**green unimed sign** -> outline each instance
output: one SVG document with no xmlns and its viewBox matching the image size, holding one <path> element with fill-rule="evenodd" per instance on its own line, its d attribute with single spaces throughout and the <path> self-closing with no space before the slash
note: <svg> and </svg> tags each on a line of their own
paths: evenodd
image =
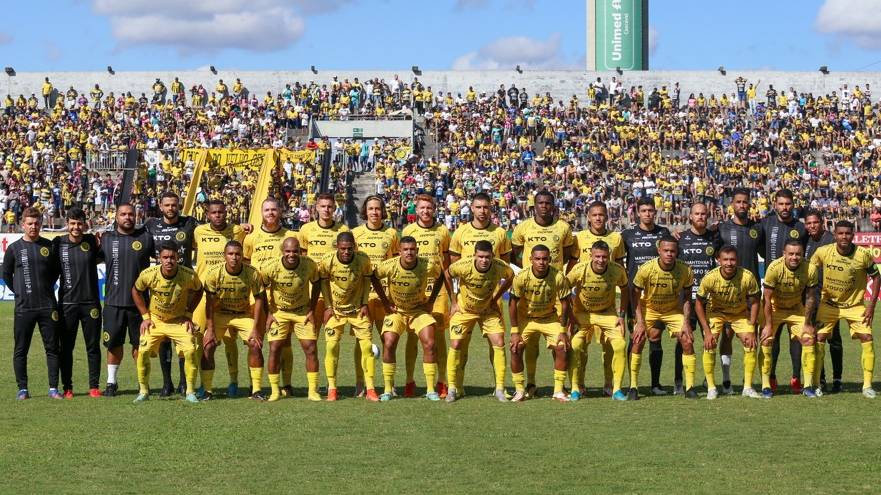
<svg viewBox="0 0 881 495">
<path fill-rule="evenodd" d="M 356 138 L 362 138 L 363 136 L 363 128 L 353 128 L 352 133 L 353 131 L 353 137 Z"/>
<path fill-rule="evenodd" d="M 588 46 L 588 70 L 648 70 L 648 0 L 587 0 Z"/>
</svg>

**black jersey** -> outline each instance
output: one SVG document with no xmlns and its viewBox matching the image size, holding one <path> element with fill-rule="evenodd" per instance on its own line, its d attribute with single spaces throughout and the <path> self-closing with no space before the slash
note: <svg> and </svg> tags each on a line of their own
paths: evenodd
<svg viewBox="0 0 881 495">
<path fill-rule="evenodd" d="M 775 212 L 761 220 L 761 225 L 763 230 L 765 243 L 765 260 L 766 266 L 778 258 L 783 255 L 783 248 L 786 242 L 790 239 L 795 239 L 800 241 L 803 247 L 805 246 L 807 237 L 806 231 L 803 223 L 796 219 L 792 219 L 787 223 L 781 222 Z"/>
<path fill-rule="evenodd" d="M 84 234 L 80 242 L 73 243 L 67 235 L 56 237 L 52 242 L 58 254 L 60 265 L 60 277 L 59 300 L 61 304 L 93 304 L 99 303 L 97 264 L 103 259 L 96 238 L 93 234 Z"/>
<path fill-rule="evenodd" d="M 52 242 L 40 236 L 35 242 L 27 241 L 22 238 L 9 245 L 5 253 L 3 265 L 3 279 L 8 288 L 15 294 L 15 311 L 53 310 L 57 308 L 54 287 L 59 275 L 59 266 L 57 252 Z"/>
<path fill-rule="evenodd" d="M 151 257 L 155 252 L 153 238 L 147 230 L 142 228 L 137 228 L 130 234 L 123 234 L 115 230 L 108 232 L 102 237 L 101 250 L 106 264 L 105 287 L 105 305 L 121 307 L 128 307 L 135 306 L 130 292 L 141 271 L 149 266 Z"/>
<path fill-rule="evenodd" d="M 646 262 L 658 256 L 657 244 L 660 239 L 665 236 L 670 235 L 669 230 L 665 227 L 656 225 L 649 231 L 644 230 L 639 226 L 627 229 L 622 232 L 622 238 L 626 255 L 626 264 L 628 279 L 632 282 L 639 267 Z"/>
<path fill-rule="evenodd" d="M 722 246 L 722 242 L 718 232 L 706 231 L 702 234 L 698 234 L 689 229 L 680 235 L 678 250 L 678 258 L 690 266 L 694 276 L 694 282 L 692 286 L 692 300 L 696 298 L 697 290 L 703 277 L 716 266 L 716 258 L 718 251 Z"/>
<path fill-rule="evenodd" d="M 157 250 L 162 242 L 171 240 L 177 243 L 179 247 L 179 262 L 186 267 L 192 268 L 192 260 L 194 231 L 198 224 L 194 217 L 187 216 L 180 216 L 177 223 L 173 224 L 169 224 L 165 222 L 164 218 L 150 218 L 144 223 L 144 227 L 152 236 L 155 248 Z M 153 256 L 158 260 L 158 252 Z"/>
<path fill-rule="evenodd" d="M 760 280 L 758 268 L 759 264 L 757 259 L 760 255 L 764 257 L 764 249 L 765 243 L 763 230 L 761 224 L 751 220 L 745 225 L 739 225 L 729 219 L 720 223 L 718 230 L 723 246 L 730 245 L 736 248 L 739 266 L 751 272 L 758 282 Z"/>
<path fill-rule="evenodd" d="M 821 235 L 819 240 L 815 240 L 811 237 L 807 235 L 807 240 L 805 252 L 805 259 L 809 260 L 819 247 L 829 244 L 834 243 L 834 235 L 827 230 L 825 230 Z"/>
</svg>

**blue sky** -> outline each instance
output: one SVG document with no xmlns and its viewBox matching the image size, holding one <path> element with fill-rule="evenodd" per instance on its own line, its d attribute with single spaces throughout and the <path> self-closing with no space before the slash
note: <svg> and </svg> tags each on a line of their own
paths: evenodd
<svg viewBox="0 0 881 495">
<path fill-rule="evenodd" d="M 511 68 L 516 64 L 537 68 L 583 68 L 585 55 L 585 0 L 40 0 L 4 2 L 4 22 L 0 24 L 0 64 L 21 71 L 64 71 L 103 70 L 108 64 L 119 70 L 197 69 L 211 64 L 224 69 L 255 70 L 301 70 L 313 66 L 337 69 L 406 69 L 413 65 L 435 70 Z M 650 15 L 652 34 L 651 68 L 660 69 L 714 69 L 720 65 L 733 69 L 814 70 L 824 64 L 834 71 L 881 70 L 881 0 L 777 0 L 724 2 L 688 0 L 650 0 Z"/>
</svg>

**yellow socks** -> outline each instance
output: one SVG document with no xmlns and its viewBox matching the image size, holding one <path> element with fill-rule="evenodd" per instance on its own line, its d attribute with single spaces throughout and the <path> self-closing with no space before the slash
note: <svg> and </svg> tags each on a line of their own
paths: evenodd
<svg viewBox="0 0 881 495">
<path fill-rule="evenodd" d="M 209 393 L 213 393 L 213 379 L 215 371 L 214 369 L 206 370 L 208 369 L 201 369 L 201 377 L 202 387 L 205 392 Z"/>
<path fill-rule="evenodd" d="M 251 379 L 251 390 L 252 394 L 261 390 L 262 386 L 263 367 L 249 367 L 249 372 Z"/>
<path fill-rule="evenodd" d="M 382 365 L 384 382 L 384 393 L 394 394 L 394 383 L 396 371 L 396 363 L 385 363 L 385 361 Z"/>
<path fill-rule="evenodd" d="M 279 400 L 281 396 L 280 387 L 280 377 L 279 373 L 268 373 L 268 379 L 271 389 L 271 394 L 268 400 L 271 401 L 275 401 Z"/>
<path fill-rule="evenodd" d="M 326 341 L 325 362 L 325 368 L 328 385 L 328 389 L 337 389 L 336 376 L 336 372 L 338 367 L 339 349 L 339 339 L 329 339 Z"/>
<path fill-rule="evenodd" d="M 813 378 L 813 383 L 819 383 L 819 378 L 823 370 L 824 365 L 826 344 L 827 343 L 818 341 L 815 348 L 815 362 Z"/>
<path fill-rule="evenodd" d="M 631 375 L 630 380 L 630 388 L 638 388 L 638 378 L 641 365 L 641 360 L 642 356 L 641 353 L 631 353 L 630 360 L 630 371 Z"/>
<path fill-rule="evenodd" d="M 149 394 L 149 378 L 151 366 L 150 357 L 150 352 L 143 348 L 138 354 L 137 361 L 137 371 L 139 387 L 139 392 L 142 394 Z"/>
<path fill-rule="evenodd" d="M 770 380 L 770 376 L 772 361 L 772 346 L 761 345 L 761 366 L 762 388 L 766 389 L 771 387 Z M 805 355 L 803 346 L 802 356 L 803 366 L 806 365 Z M 806 374 L 805 380 L 807 383 L 808 379 Z"/>
<path fill-rule="evenodd" d="M 613 386 L 613 393 L 621 389 L 625 369 L 626 357 L 626 343 L 624 339 L 614 339 L 608 342 L 609 351 L 604 355 L 604 368 L 606 367 L 605 360 L 608 355 L 609 367 L 611 375 L 611 379 Z"/>
<path fill-rule="evenodd" d="M 197 358 L 195 350 L 191 350 L 183 353 L 184 361 L 184 370 L 187 388 L 186 393 L 191 394 L 195 393 L 195 384 L 199 372 L 198 368 L 199 358 Z"/>
<path fill-rule="evenodd" d="M 238 383 L 238 342 L 228 336 L 224 336 L 223 340 L 224 344 L 224 349 L 227 361 L 229 378 L 231 383 Z"/>
<path fill-rule="evenodd" d="M 458 389 L 459 384 L 457 380 L 458 368 L 460 364 L 460 351 L 451 347 L 448 351 L 446 371 L 447 375 L 447 381 L 450 387 Z"/>
<path fill-rule="evenodd" d="M 523 372 L 512 372 L 512 378 L 515 388 L 516 392 L 525 392 L 525 376 Z"/>
<path fill-rule="evenodd" d="M 684 371 L 684 383 L 686 391 L 692 389 L 694 385 L 694 381 L 696 372 L 696 356 L 693 354 L 687 355 L 683 354 L 682 358 L 682 362 Z"/>
<path fill-rule="evenodd" d="M 439 370 L 446 370 L 448 357 L 447 354 L 447 348 L 445 336 L 447 326 L 435 324 L 435 346 L 436 350 L 435 355 L 435 361 Z M 444 382 L 448 380 L 441 373 L 438 377 L 438 382 Z"/>
<path fill-rule="evenodd" d="M 495 386 L 496 390 L 503 390 L 504 388 L 506 369 L 506 352 L 504 346 L 498 347 L 493 345 L 493 365 L 495 373 Z M 457 383 L 459 387 L 463 384 Z"/>
<path fill-rule="evenodd" d="M 554 394 L 562 393 L 567 374 L 566 370 L 560 370 L 554 369 Z"/>
<path fill-rule="evenodd" d="M 755 348 L 751 349 L 744 349 L 744 388 L 752 388 L 753 378 L 756 367 L 756 362 L 757 356 Z"/>
<path fill-rule="evenodd" d="M 426 393 L 432 393 L 436 391 L 435 386 L 437 379 L 438 366 L 437 363 L 427 363 L 423 362 L 423 371 L 425 376 L 426 384 Z"/>
<path fill-rule="evenodd" d="M 318 388 L 319 372 L 307 372 L 308 395 L 308 399 L 312 401 L 320 401 L 321 397 L 318 392 Z"/>
<path fill-rule="evenodd" d="M 284 386 L 290 386 L 292 383 L 293 361 L 293 355 L 292 346 L 284 346 L 281 350 L 281 360 L 280 371 Z"/>
<path fill-rule="evenodd" d="M 806 388 L 811 388 L 815 387 L 813 380 L 816 354 L 815 351 L 815 345 L 804 345 L 803 343 L 801 353 L 802 367 L 804 378 L 803 386 Z M 764 386 L 764 374 L 763 376 L 763 388 Z"/>
<path fill-rule="evenodd" d="M 586 352 L 582 352 L 586 349 L 585 333 L 579 331 L 573 337 L 571 341 L 571 350 L 569 354 L 568 372 L 570 384 L 572 390 L 577 390 L 579 386 L 583 381 L 585 368 L 582 364 L 586 365 Z"/>
<path fill-rule="evenodd" d="M 708 390 L 716 389 L 715 379 L 714 378 L 716 358 L 716 351 L 715 350 L 704 350 L 702 357 L 702 362 L 705 376 L 707 383 Z"/>
<path fill-rule="evenodd" d="M 410 383 L 414 382 L 415 365 L 417 360 L 419 340 L 417 335 L 411 332 L 407 332 L 405 347 L 405 359 L 406 383 Z"/>
<path fill-rule="evenodd" d="M 874 366 L 875 354 L 874 356 L 873 341 L 861 342 L 862 354 L 861 359 L 863 371 L 863 389 L 870 388 L 872 387 L 872 381 Z"/>
<path fill-rule="evenodd" d="M 354 347 L 359 350 L 360 356 L 359 368 L 363 378 L 363 382 L 367 390 L 374 390 L 375 364 L 372 348 L 372 341 L 364 339 L 358 341 L 358 345 Z M 357 368 L 355 372 L 359 372 Z"/>
</svg>

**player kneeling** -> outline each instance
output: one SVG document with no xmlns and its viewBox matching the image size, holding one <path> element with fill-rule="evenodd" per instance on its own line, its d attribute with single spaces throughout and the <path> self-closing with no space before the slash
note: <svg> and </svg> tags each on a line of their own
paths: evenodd
<svg viewBox="0 0 881 495">
<path fill-rule="evenodd" d="M 204 347 L 204 355 L 202 365 L 202 400 L 209 400 L 213 398 L 214 353 L 217 346 L 228 333 L 234 343 L 236 336 L 242 340 L 249 349 L 248 362 L 251 380 L 251 398 L 255 400 L 266 400 L 261 390 L 263 370 L 263 312 L 266 304 L 264 286 L 256 267 L 243 264 L 243 247 L 239 241 L 231 240 L 226 243 L 224 250 L 224 263 L 209 270 L 204 285 L 206 296 L 206 326 L 203 339 Z M 252 296 L 254 300 L 253 308 L 249 307 Z"/>
<path fill-rule="evenodd" d="M 712 400 L 718 397 L 714 378 L 716 349 L 718 338 L 726 324 L 730 326 L 744 347 L 744 382 L 742 396 L 753 398 L 762 397 L 752 388 L 752 381 L 756 365 L 756 341 L 755 328 L 759 307 L 759 291 L 758 284 L 752 273 L 738 266 L 737 251 L 734 246 L 726 246 L 719 250 L 719 266 L 708 273 L 702 280 L 698 290 L 695 305 L 697 317 L 704 331 L 704 351 L 702 359 L 708 388 L 707 399 Z"/>
<path fill-rule="evenodd" d="M 140 328 L 139 353 L 137 359 L 139 393 L 134 402 L 139 403 L 149 399 L 149 388 L 150 360 L 156 353 L 161 342 L 167 338 L 173 342 L 179 353 L 183 354 L 185 362 L 186 388 L 186 402 L 198 403 L 194 388 L 197 372 L 196 341 L 197 329 L 192 320 L 192 312 L 198 303 L 202 293 L 202 283 L 192 269 L 178 265 L 178 245 L 169 240 L 159 247 L 159 264 L 145 269 L 138 277 L 132 290 L 132 298 L 143 319 Z M 145 294 L 149 294 L 149 309 L 145 300 Z"/>
<path fill-rule="evenodd" d="M 590 250 L 590 260 L 576 264 L 567 274 L 568 281 L 575 294 L 573 301 L 573 321 L 570 321 L 570 328 L 572 351 L 570 358 L 569 367 L 573 389 L 570 395 L 570 400 L 580 400 L 581 392 L 576 385 L 584 383 L 584 372 L 588 346 L 597 331 L 602 333 L 598 336 L 604 347 L 609 347 L 612 352 L 611 363 L 614 400 L 628 400 L 621 389 L 626 359 L 626 349 L 624 317 L 628 304 L 627 277 L 626 271 L 618 264 L 610 261 L 610 246 L 604 241 L 595 241 Z M 621 289 L 620 311 L 615 312 L 616 287 Z"/>
<path fill-rule="evenodd" d="M 513 279 L 513 271 L 505 262 L 494 258 L 493 245 L 488 241 L 482 240 L 475 243 L 475 253 L 473 258 L 459 260 L 451 265 L 446 274 L 448 285 L 452 286 L 452 279 L 458 279 L 460 291 L 451 308 L 450 329 L 450 344 L 447 361 L 447 381 L 449 388 L 446 398 L 446 402 L 454 402 L 464 387 L 464 364 L 461 358 L 461 350 L 468 347 L 475 324 L 479 324 L 483 334 L 491 343 L 493 351 L 493 365 L 495 373 L 495 397 L 502 402 L 507 402 L 504 387 L 506 364 L 504 335 L 505 331 L 503 317 L 498 303 L 499 299 L 511 286 Z"/>
<path fill-rule="evenodd" d="M 565 329 L 568 327 L 570 288 L 565 276 L 556 269 L 550 266 L 550 251 L 547 246 L 540 244 L 532 248 L 530 256 L 531 266 L 518 273 L 514 278 L 510 293 L 509 312 L 511 323 L 512 374 L 515 387 L 515 394 L 511 401 L 524 401 L 526 393 L 524 371 L 523 351 L 529 344 L 543 335 L 554 354 L 554 389 L 553 398 L 562 402 L 568 402 L 568 398 L 563 390 L 567 372 L 567 352 L 569 348 L 569 339 Z"/>
</svg>

